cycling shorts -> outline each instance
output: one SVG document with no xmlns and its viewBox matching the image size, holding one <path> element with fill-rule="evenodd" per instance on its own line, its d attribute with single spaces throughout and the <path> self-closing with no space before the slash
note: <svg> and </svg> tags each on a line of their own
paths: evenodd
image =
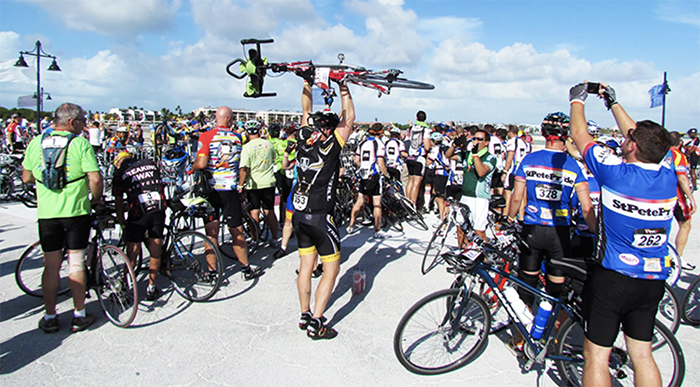
<svg viewBox="0 0 700 387">
<path fill-rule="evenodd" d="M 439 175 L 435 175 L 433 179 L 433 186 L 435 194 L 436 197 L 441 198 L 445 198 L 446 187 L 448 179 L 448 177 L 447 176 Z"/>
<path fill-rule="evenodd" d="M 502 171 L 497 169 L 498 170 L 495 170 L 492 176 L 491 184 L 491 188 L 493 189 L 502 188 L 504 187 L 504 183 L 502 179 L 502 177 L 505 172 Z"/>
<path fill-rule="evenodd" d="M 697 167 L 700 161 L 700 156 L 699 156 L 694 152 L 692 152 L 688 158 L 688 162 L 691 169 L 697 169 Z"/>
<path fill-rule="evenodd" d="M 331 262 L 340 260 L 340 240 L 338 231 L 330 214 L 312 214 L 300 212 L 295 212 L 292 219 L 294 228 L 297 234 L 298 246 L 299 255 L 308 255 L 318 253 L 323 262 Z"/>
<path fill-rule="evenodd" d="M 215 190 L 204 197 L 216 209 L 213 215 L 204 220 L 206 224 L 214 221 L 218 221 L 220 216 L 223 216 L 223 220 L 230 228 L 235 228 L 243 225 L 241 202 L 238 191 L 234 190 Z"/>
<path fill-rule="evenodd" d="M 690 206 L 686 203 L 685 199 L 681 199 L 679 198 L 674 209 L 674 218 L 679 222 L 689 221 L 692 217 L 691 214 L 691 210 Z"/>
<path fill-rule="evenodd" d="M 274 209 L 275 195 L 275 187 L 263 188 L 265 189 L 250 190 L 246 191 L 247 198 L 250 205 L 250 209 L 254 210 L 257 209 L 272 210 Z"/>
<path fill-rule="evenodd" d="M 406 160 L 406 164 L 409 176 L 424 176 L 425 164 L 421 162 L 413 160 Z"/>
<path fill-rule="evenodd" d="M 515 174 L 513 173 L 508 173 L 506 176 L 503 186 L 505 190 L 512 191 L 515 185 Z"/>
<path fill-rule="evenodd" d="M 435 174 L 435 170 L 430 168 L 426 168 L 425 170 L 423 182 L 424 185 L 431 185 L 431 187 L 434 183 Z"/>
<path fill-rule="evenodd" d="M 446 188 L 445 193 L 447 198 L 452 198 L 455 200 L 460 200 L 462 195 L 462 186 L 460 185 L 448 185 Z"/>
<path fill-rule="evenodd" d="M 543 259 L 547 262 L 546 269 L 548 275 L 557 276 L 563 276 L 566 274 L 561 270 L 549 264 L 550 260 L 569 257 L 570 247 L 570 226 L 559 226 L 553 227 L 538 225 L 524 225 L 522 231 L 521 235 L 524 240 L 530 247 L 529 251 L 521 253 L 519 261 L 520 270 L 527 272 L 540 272 Z"/>
<path fill-rule="evenodd" d="M 377 196 L 382 196 L 382 188 L 383 180 L 378 173 L 367 179 L 361 179 L 360 182 L 359 192 L 364 195 L 372 197 Z"/>
<path fill-rule="evenodd" d="M 90 222 L 90 215 L 84 215 L 75 217 L 48 219 L 39 219 L 38 223 L 40 243 L 43 251 L 48 252 L 60 251 L 66 248 L 70 250 L 81 250 L 87 248 L 88 244 L 91 227 Z"/>
<path fill-rule="evenodd" d="M 399 169 L 391 167 L 387 167 L 387 171 L 389 175 L 393 180 L 401 182 L 401 172 Z"/>
<path fill-rule="evenodd" d="M 595 238 L 591 236 L 584 236 L 575 234 L 571 237 L 570 250 L 570 258 L 592 258 L 595 250 Z"/>
<path fill-rule="evenodd" d="M 149 238 L 158 239 L 162 239 L 164 236 L 165 222 L 165 211 L 156 211 L 142 216 L 135 219 L 128 219 L 124 231 L 124 239 L 126 242 L 137 243 L 142 242 Z"/>
<path fill-rule="evenodd" d="M 601 266 L 596 266 L 588 277 L 582 293 L 583 302 L 582 309 L 586 337 L 595 344 L 605 347 L 611 347 L 614 343 L 620 329 L 620 324 L 625 335 L 636 340 L 648 342 L 652 339 L 654 322 L 659 303 L 664 295 L 664 280 L 651 280 L 628 277 L 614 271 L 606 269 Z"/>
<path fill-rule="evenodd" d="M 276 186 L 280 194 L 280 200 L 285 202 L 290 195 L 293 183 L 293 179 L 288 178 L 283 170 L 280 170 L 275 173 L 276 181 Z"/>
</svg>

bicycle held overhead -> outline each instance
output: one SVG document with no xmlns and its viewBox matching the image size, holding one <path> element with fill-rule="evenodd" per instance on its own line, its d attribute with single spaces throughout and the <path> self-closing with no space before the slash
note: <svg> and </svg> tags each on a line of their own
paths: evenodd
<svg viewBox="0 0 700 387">
<path fill-rule="evenodd" d="M 339 64 L 333 65 L 319 65 L 309 61 L 269 63 L 267 59 L 262 56 L 261 49 L 261 44 L 274 43 L 273 39 L 245 39 L 240 41 L 244 48 L 244 59 L 238 58 L 229 63 L 226 67 L 227 73 L 237 79 L 248 78 L 244 97 L 255 98 L 277 96 L 274 92 L 264 92 L 263 88 L 264 80 L 269 72 L 283 74 L 290 71 L 303 78 L 310 84 L 325 90 L 332 89 L 329 81 L 346 82 L 377 90 L 379 98 L 383 94 L 390 94 L 392 87 L 402 88 L 430 90 L 434 89 L 434 85 L 399 77 L 403 72 L 397 69 L 374 71 L 363 67 L 343 64 L 345 57 L 342 53 L 338 55 Z M 245 50 L 245 45 L 255 45 L 255 48 L 249 49 L 246 55 Z"/>
</svg>

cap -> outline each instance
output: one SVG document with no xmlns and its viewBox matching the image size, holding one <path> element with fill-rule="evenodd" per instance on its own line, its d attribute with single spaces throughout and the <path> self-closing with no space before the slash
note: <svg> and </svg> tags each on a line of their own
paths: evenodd
<svg viewBox="0 0 700 387">
<path fill-rule="evenodd" d="M 121 152 L 114 158 L 113 163 L 116 166 L 122 159 L 134 157 L 128 152 L 124 151 L 122 152 Z"/>
<path fill-rule="evenodd" d="M 687 133 L 690 134 L 697 134 L 697 130 L 696 128 L 692 128 L 688 130 Z"/>
</svg>

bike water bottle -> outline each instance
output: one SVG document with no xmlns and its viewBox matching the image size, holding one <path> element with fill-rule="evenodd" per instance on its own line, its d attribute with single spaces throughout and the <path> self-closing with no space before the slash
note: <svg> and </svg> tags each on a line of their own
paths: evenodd
<svg viewBox="0 0 700 387">
<path fill-rule="evenodd" d="M 530 330 L 533 320 L 533 316 L 529 309 L 521 299 L 515 289 L 511 287 L 508 287 L 502 291 L 507 300 L 514 310 L 520 320 L 527 330 Z"/>
<path fill-rule="evenodd" d="M 552 305 L 546 300 L 542 300 L 539 306 L 537 314 L 534 320 L 534 324 L 530 332 L 533 339 L 537 340 L 541 339 L 547 324 L 550 315 L 552 310 Z"/>
<path fill-rule="evenodd" d="M 362 293 L 362 275 L 360 270 L 356 268 L 353 272 L 353 279 L 352 294 L 354 295 L 358 295 Z"/>
</svg>

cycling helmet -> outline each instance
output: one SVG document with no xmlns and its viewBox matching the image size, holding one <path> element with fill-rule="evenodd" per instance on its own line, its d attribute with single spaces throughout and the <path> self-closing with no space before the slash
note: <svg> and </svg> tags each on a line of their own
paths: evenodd
<svg viewBox="0 0 700 387">
<path fill-rule="evenodd" d="M 262 127 L 261 123 L 255 120 L 251 120 L 246 122 L 245 121 L 244 127 L 246 131 L 249 134 L 254 134 L 252 135 L 259 134 L 259 133 Z"/>
<path fill-rule="evenodd" d="M 569 135 L 569 127 L 570 121 L 569 116 L 562 112 L 549 113 L 544 119 L 542 123 L 542 134 L 548 141 L 553 140 L 563 140 Z"/>
<path fill-rule="evenodd" d="M 391 135 L 392 134 L 400 134 L 401 132 L 400 128 L 392 126 L 389 131 Z"/>
<path fill-rule="evenodd" d="M 592 136 L 597 137 L 600 133 L 600 127 L 595 121 L 591 120 L 590 119 L 587 123 L 588 129 L 588 133 Z"/>
<path fill-rule="evenodd" d="M 298 130 L 298 124 L 295 122 L 291 121 L 287 123 L 286 123 L 284 127 L 284 129 L 287 134 L 288 135 L 294 133 Z"/>
<path fill-rule="evenodd" d="M 118 163 L 118 162 L 126 158 L 131 158 L 133 157 L 131 153 L 125 151 L 121 151 L 123 152 L 118 153 L 118 155 L 114 158 L 113 163 L 116 167 Z"/>
<path fill-rule="evenodd" d="M 439 123 L 434 126 L 434 131 L 437 132 L 443 133 L 447 130 L 447 126 L 443 123 Z"/>
<path fill-rule="evenodd" d="M 340 120 L 337 114 L 329 110 L 320 110 L 309 115 L 308 119 L 308 123 L 313 129 L 318 130 L 323 130 L 334 129 L 339 125 Z"/>
<path fill-rule="evenodd" d="M 268 126 L 268 133 L 271 139 L 272 138 L 279 138 L 282 127 L 279 123 L 273 123 Z"/>
<path fill-rule="evenodd" d="M 443 135 L 439 132 L 434 132 L 430 135 L 430 139 L 438 143 L 442 142 L 443 138 Z"/>
</svg>

